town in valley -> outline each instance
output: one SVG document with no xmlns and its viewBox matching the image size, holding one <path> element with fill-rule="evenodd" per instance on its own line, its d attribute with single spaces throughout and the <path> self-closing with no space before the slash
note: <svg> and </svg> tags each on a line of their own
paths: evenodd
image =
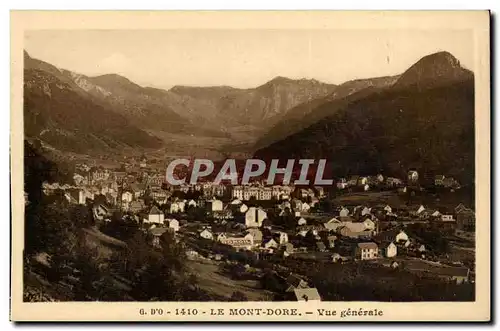
<svg viewBox="0 0 500 331">
<path fill-rule="evenodd" d="M 490 220 L 476 218 L 475 100 L 472 45 L 470 34 L 459 31 L 409 31 L 401 39 L 399 32 L 371 30 L 361 33 L 349 31 L 183 31 L 84 30 L 77 32 L 43 30 L 26 32 L 24 58 L 24 223 L 23 298 L 25 302 L 74 301 L 184 302 L 347 301 L 403 302 L 476 300 L 476 224 Z M 245 160 L 266 163 L 278 159 L 276 180 L 269 181 L 267 171 L 242 180 Z M 237 171 L 232 180 L 215 178 L 228 159 L 233 161 Z M 340 46 L 334 60 L 324 48 L 335 39 Z M 311 165 L 307 173 L 287 166 L 287 160 Z M 196 159 L 210 160 L 211 174 L 196 167 Z M 169 164 L 182 160 L 173 170 L 174 180 L 169 179 Z M 413 40 L 422 41 L 413 53 Z M 358 78 L 365 72 L 370 78 Z"/>
<path fill-rule="evenodd" d="M 246 185 L 215 184 L 209 181 L 174 186 L 166 183 L 164 167 L 150 165 L 144 156 L 122 164 L 121 168 L 107 168 L 84 163 L 76 163 L 71 184 L 43 182 L 43 195 L 58 199 L 70 209 L 87 210 L 88 226 L 85 233 L 105 247 L 99 254 L 112 254 L 108 250 L 122 250 L 130 233 L 136 232 L 144 235 L 152 250 L 162 250 L 162 240 L 171 240 L 183 250 L 189 272 L 197 276 L 200 288 L 224 300 L 335 300 L 334 294 L 322 292 L 324 284 L 316 284 L 317 270 L 331 269 L 332 274 L 352 270 L 374 280 L 377 274 L 399 283 L 411 278 L 456 286 L 471 286 L 474 282 L 475 211 L 468 204 L 460 202 L 464 188 L 453 178 L 442 174 L 423 179 L 417 169 L 409 170 L 406 177 L 399 178 L 375 174 L 366 176 L 358 175 L 337 179 L 334 185 L 306 187 L 282 184 L 266 185 L 265 180 L 255 180 Z M 126 289 L 130 280 L 116 279 Z M 44 257 L 36 256 L 43 263 L 49 263 Z M 399 300 L 406 300 L 403 292 Z"/>
</svg>

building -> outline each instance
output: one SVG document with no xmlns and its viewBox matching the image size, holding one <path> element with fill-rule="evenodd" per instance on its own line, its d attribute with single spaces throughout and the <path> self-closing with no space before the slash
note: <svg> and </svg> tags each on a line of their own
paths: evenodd
<svg viewBox="0 0 500 331">
<path fill-rule="evenodd" d="M 409 170 L 408 173 L 408 177 L 407 177 L 409 185 L 410 184 L 414 184 L 418 182 L 419 176 L 418 172 L 415 170 Z"/>
<path fill-rule="evenodd" d="M 280 246 L 285 244 L 288 243 L 288 234 L 285 232 L 279 232 L 279 240 L 278 238 L 279 244 Z"/>
<path fill-rule="evenodd" d="M 425 212 L 425 207 L 422 205 L 415 205 L 417 206 L 412 206 L 408 209 L 411 216 L 419 216 L 424 210 Z"/>
<path fill-rule="evenodd" d="M 332 218 L 323 223 L 323 227 L 324 226 L 326 230 L 331 231 L 336 231 L 339 227 L 343 226 L 343 223 L 339 220 L 336 218 Z"/>
<path fill-rule="evenodd" d="M 328 244 L 328 248 L 333 249 L 335 246 L 335 242 L 338 238 L 336 237 L 338 236 L 330 235 L 328 237 L 327 235 L 326 241 Z"/>
<path fill-rule="evenodd" d="M 397 254 L 397 246 L 393 243 L 395 242 L 391 242 L 385 246 L 383 250 L 383 255 L 388 258 L 391 258 L 396 256 Z"/>
<path fill-rule="evenodd" d="M 307 302 L 311 301 L 316 302 L 321 301 L 321 298 L 316 288 L 307 288 L 303 289 L 294 289 L 294 295 L 296 300 L 299 301 L 303 301 Z"/>
<path fill-rule="evenodd" d="M 339 215 L 337 216 L 341 217 L 345 217 L 349 216 L 349 210 L 347 208 L 343 207 L 342 206 L 340 210 L 339 211 Z"/>
<path fill-rule="evenodd" d="M 306 219 L 305 219 L 302 217 L 301 217 L 297 219 L 297 226 L 302 226 L 307 225 L 307 223 Z"/>
<path fill-rule="evenodd" d="M 217 239 L 223 244 L 231 246 L 237 250 L 250 250 L 253 246 L 254 245 L 252 237 L 247 235 L 248 236 L 240 237 L 228 237 L 225 235 L 223 236 L 219 235 Z"/>
<path fill-rule="evenodd" d="M 272 189 L 268 187 L 263 187 L 265 188 L 260 188 L 258 195 L 258 199 L 261 200 L 271 200 L 272 196 Z"/>
<path fill-rule="evenodd" d="M 358 186 L 363 186 L 367 185 L 368 181 L 368 178 L 363 176 L 361 177 L 359 177 L 357 183 Z"/>
<path fill-rule="evenodd" d="M 251 228 L 246 231 L 247 236 L 249 234 L 252 236 L 254 244 L 256 245 L 260 245 L 262 243 L 263 239 L 263 233 L 257 228 Z"/>
<path fill-rule="evenodd" d="M 239 204 L 238 211 L 239 213 L 243 213 L 242 214 L 247 212 L 248 210 L 248 206 L 245 204 L 241 204 L 240 206 Z"/>
<path fill-rule="evenodd" d="M 175 232 L 179 231 L 179 221 L 175 219 L 167 219 L 166 222 L 168 224 L 168 228 Z"/>
<path fill-rule="evenodd" d="M 307 282 L 297 275 L 296 275 L 292 273 L 286 278 L 286 282 L 288 286 L 285 292 L 292 292 L 297 289 L 305 289 L 309 288 L 309 286 Z"/>
<path fill-rule="evenodd" d="M 392 177 L 387 177 L 386 180 L 386 185 L 390 187 L 397 187 L 401 185 L 402 185 L 402 180 L 398 178 Z"/>
<path fill-rule="evenodd" d="M 456 214 L 457 228 L 460 230 L 464 231 L 471 232 L 475 230 L 475 214 L 473 210 L 465 207 L 463 208 L 456 209 Z"/>
<path fill-rule="evenodd" d="M 211 212 L 218 211 L 222 211 L 223 209 L 223 205 L 222 201 L 218 200 L 219 199 L 216 199 L 208 201 L 206 205 L 208 210 Z"/>
<path fill-rule="evenodd" d="M 201 236 L 199 237 L 209 240 L 213 240 L 213 233 L 208 229 L 206 228 L 202 230 L 199 235 Z"/>
<path fill-rule="evenodd" d="M 267 218 L 267 214 L 263 209 L 254 207 L 251 207 L 246 211 L 245 216 L 245 224 L 247 228 L 254 227 L 260 227 L 262 224 L 263 220 Z"/>
<path fill-rule="evenodd" d="M 375 239 L 380 242 L 384 242 L 385 240 L 386 242 L 403 243 L 409 241 L 409 236 L 402 230 L 391 230 L 389 231 L 385 231 L 381 232 L 377 235 Z"/>
<path fill-rule="evenodd" d="M 363 243 L 358 243 L 356 247 L 356 258 L 363 260 L 370 260 L 377 259 L 378 257 L 378 246 L 376 243 L 372 242 L 365 242 Z"/>
<path fill-rule="evenodd" d="M 91 173 L 92 180 L 95 181 L 104 181 L 108 179 L 110 175 L 109 171 L 105 170 L 97 169 Z"/>
<path fill-rule="evenodd" d="M 455 221 L 453 217 L 453 215 L 441 215 L 441 221 L 444 222 L 453 222 Z"/>
<path fill-rule="evenodd" d="M 294 247 L 292 243 L 287 242 L 287 243 L 281 246 L 281 247 L 286 254 L 285 255 L 287 256 L 293 253 L 294 251 Z"/>
<path fill-rule="evenodd" d="M 148 216 L 147 223 L 165 224 L 164 223 L 164 213 L 161 211 L 155 206 L 153 206 L 150 211 Z"/>
<path fill-rule="evenodd" d="M 278 244 L 273 238 L 267 238 L 269 239 L 264 240 L 262 246 L 266 249 L 274 249 L 278 248 L 279 245 Z"/>
<path fill-rule="evenodd" d="M 244 199 L 243 194 L 243 187 L 241 186 L 233 186 L 232 189 L 231 196 L 239 200 L 243 200 Z"/>
<path fill-rule="evenodd" d="M 434 185 L 437 186 L 444 186 L 444 182 L 445 176 L 443 175 L 436 175 L 434 179 Z"/>
<path fill-rule="evenodd" d="M 167 206 L 168 210 L 168 212 L 174 214 L 172 213 L 177 213 L 182 212 L 180 208 L 179 203 L 175 202 L 172 202 Z"/>
</svg>

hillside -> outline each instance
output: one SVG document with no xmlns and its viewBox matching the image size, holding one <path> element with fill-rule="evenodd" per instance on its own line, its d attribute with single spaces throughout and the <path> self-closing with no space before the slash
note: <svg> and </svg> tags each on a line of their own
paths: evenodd
<svg viewBox="0 0 500 331">
<path fill-rule="evenodd" d="M 237 146 L 241 144 L 253 143 L 266 131 L 285 116 L 289 110 L 299 105 L 329 95 L 337 86 L 320 82 L 313 79 L 301 79 L 295 80 L 283 77 L 277 77 L 258 87 L 242 89 L 225 86 L 198 87 L 194 86 L 175 86 L 169 90 L 141 86 L 118 74 L 108 74 L 92 77 L 57 67 L 49 63 L 32 58 L 25 51 L 25 70 L 36 70 L 53 76 L 61 82 L 66 84 L 87 103 L 91 103 L 122 116 L 136 127 L 160 138 L 167 144 L 171 144 L 171 135 L 181 136 L 200 138 L 201 144 L 211 138 L 226 139 L 223 146 Z M 184 145 L 180 141 L 174 143 L 174 148 L 179 149 L 188 146 L 197 154 L 202 153 L 203 146 L 193 147 L 199 143 Z"/>
<path fill-rule="evenodd" d="M 161 141 L 131 124 L 126 118 L 95 103 L 90 99 L 86 97 L 84 91 L 79 90 L 69 83 L 46 71 L 27 68 L 24 72 L 24 120 L 25 134 L 27 138 L 37 138 L 61 150 L 83 153 L 94 153 L 130 147 L 135 148 L 157 148 L 161 146 Z"/>
<path fill-rule="evenodd" d="M 337 176 L 344 176 L 350 174 L 370 174 L 381 172 L 385 174 L 402 175 L 412 166 L 423 172 L 441 173 L 456 176 L 466 183 L 472 183 L 474 176 L 474 82 L 472 74 L 464 69 L 456 66 L 457 61 L 450 61 L 447 54 L 443 63 L 443 53 L 437 53 L 423 59 L 402 74 L 394 86 L 348 101 L 340 107 L 335 101 L 330 101 L 318 106 L 334 113 L 301 131 L 257 151 L 254 157 L 263 159 L 276 158 L 327 158 L 330 162 L 333 173 Z M 435 69 L 438 62 L 439 73 L 434 77 L 428 73 Z"/>
<path fill-rule="evenodd" d="M 225 86 L 217 87 L 198 87 L 176 86 L 168 91 L 191 102 L 196 101 L 202 109 L 197 113 L 209 114 L 209 119 L 214 119 L 233 137 L 235 142 L 239 143 L 243 140 L 255 141 L 263 133 L 294 107 L 306 102 L 328 95 L 335 89 L 335 85 L 327 84 L 314 80 L 303 79 L 295 80 L 283 77 L 277 77 L 257 88 L 238 89 Z"/>
<path fill-rule="evenodd" d="M 350 102 L 360 99 L 381 89 L 391 86 L 398 79 L 398 75 L 393 77 L 384 77 L 368 79 L 362 79 L 349 81 L 335 87 L 330 94 L 322 98 L 317 98 L 299 105 L 291 109 L 274 120 L 276 124 L 257 141 L 254 147 L 256 149 L 262 148 L 267 146 L 307 127 L 323 118 L 333 114 Z M 329 106 L 324 107 L 325 103 Z"/>
<path fill-rule="evenodd" d="M 180 97 L 165 90 L 149 88 L 145 88 L 136 84 L 124 77 L 114 74 L 110 74 L 94 77 L 72 74 L 73 80 L 83 88 L 87 86 L 87 91 L 94 97 L 96 102 L 107 105 L 115 111 L 122 114 L 142 129 L 149 131 L 160 131 L 179 134 L 192 134 L 217 137 L 224 136 L 219 124 L 198 114 L 193 114 L 189 111 L 194 108 L 202 108 L 202 105 L 193 104 L 195 101 L 184 100 Z"/>
</svg>

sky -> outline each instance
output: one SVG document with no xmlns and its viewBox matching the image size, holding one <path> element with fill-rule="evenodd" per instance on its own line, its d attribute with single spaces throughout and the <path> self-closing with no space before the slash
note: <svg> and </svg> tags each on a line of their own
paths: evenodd
<svg viewBox="0 0 500 331">
<path fill-rule="evenodd" d="M 24 49 L 33 57 L 50 63 L 58 67 L 91 76 L 112 73 L 119 74 L 140 85 L 167 89 L 177 85 L 200 86 L 212 86 L 225 85 L 242 88 L 251 88 L 261 85 L 279 75 L 294 79 L 316 79 L 323 82 L 337 84 L 350 80 L 399 74 L 403 72 L 422 57 L 440 51 L 448 51 L 456 57 L 464 67 L 473 70 L 474 56 L 472 30 L 296 30 L 183 30 L 38 30 L 25 32 Z"/>
</svg>

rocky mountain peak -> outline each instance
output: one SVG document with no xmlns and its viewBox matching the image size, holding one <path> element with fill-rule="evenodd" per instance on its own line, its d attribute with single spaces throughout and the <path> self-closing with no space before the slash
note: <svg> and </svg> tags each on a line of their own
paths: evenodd
<svg viewBox="0 0 500 331">
<path fill-rule="evenodd" d="M 450 53 L 446 51 L 441 51 L 423 57 L 402 74 L 395 85 L 402 86 L 415 85 L 419 87 L 431 87 L 457 80 L 464 80 L 472 77 L 472 72 L 462 67 L 459 60 Z"/>
</svg>

